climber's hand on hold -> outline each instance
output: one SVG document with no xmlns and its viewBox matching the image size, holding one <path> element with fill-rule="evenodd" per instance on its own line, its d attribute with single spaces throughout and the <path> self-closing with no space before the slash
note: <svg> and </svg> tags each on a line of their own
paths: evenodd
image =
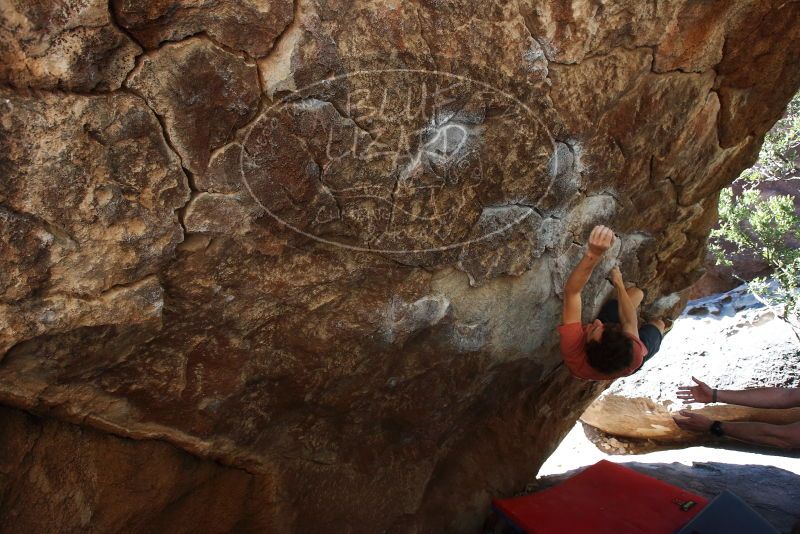
<svg viewBox="0 0 800 534">
<path fill-rule="evenodd" d="M 602 256 L 613 244 L 614 240 L 614 232 L 609 228 L 602 225 L 598 225 L 593 228 L 589 237 L 587 255 L 598 257 Z"/>
<path fill-rule="evenodd" d="M 603 253 L 613 245 L 614 235 L 610 228 L 598 224 L 591 232 L 586 252 L 566 281 L 564 289 L 564 300 L 562 324 L 568 324 L 580 322 L 582 305 L 580 293 L 588 281 L 594 268 L 598 264 Z"/>
</svg>

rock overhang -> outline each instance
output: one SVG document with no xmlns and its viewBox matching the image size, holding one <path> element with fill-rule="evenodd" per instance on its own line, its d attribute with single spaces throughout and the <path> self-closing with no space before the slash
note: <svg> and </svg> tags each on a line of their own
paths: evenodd
<svg viewBox="0 0 800 534">
<path fill-rule="evenodd" d="M 6 270 L 0 322 L 6 353 L 0 365 L 0 395 L 4 403 L 135 439 L 162 439 L 190 453 L 268 478 L 288 500 L 267 512 L 298 530 L 353 523 L 381 529 L 470 530 L 488 502 L 487 487 L 509 492 L 558 440 L 598 388 L 570 378 L 560 366 L 555 337 L 561 288 L 592 224 L 611 224 L 622 237 L 587 288 L 586 315 L 595 312 L 610 288 L 599 274 L 615 262 L 654 299 L 690 284 L 704 257 L 704 239 L 714 220 L 715 193 L 755 157 L 761 137 L 799 83 L 795 3 L 751 2 L 718 10 L 685 2 L 563 5 L 559 2 L 494 4 L 383 2 L 212 2 L 198 8 L 182 0 L 165 14 L 154 4 L 88 2 L 75 12 L 54 1 L 48 11 L 4 11 L 68 68 L 57 70 L 25 42 L 5 48 L 1 165 L 8 185 L 1 194 Z M 81 45 L 65 52 L 59 31 Z M 234 19 L 253 31 L 231 30 Z M 536 443 L 531 449 L 509 433 Z M 373 508 L 351 507 L 362 498 Z M 69 58 L 86 57 L 80 68 Z"/>
</svg>

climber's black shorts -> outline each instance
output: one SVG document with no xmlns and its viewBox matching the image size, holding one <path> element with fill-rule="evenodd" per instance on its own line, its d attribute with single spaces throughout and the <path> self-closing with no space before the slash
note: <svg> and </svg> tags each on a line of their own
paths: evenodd
<svg viewBox="0 0 800 534">
<path fill-rule="evenodd" d="M 644 324 L 638 328 L 639 338 L 649 351 L 643 359 L 643 364 L 655 355 L 659 351 L 661 343 L 663 337 L 658 328 L 651 324 Z M 620 324 L 620 320 L 618 308 L 618 302 L 615 298 L 605 303 L 598 314 L 597 319 L 604 323 L 613 323 Z"/>
</svg>

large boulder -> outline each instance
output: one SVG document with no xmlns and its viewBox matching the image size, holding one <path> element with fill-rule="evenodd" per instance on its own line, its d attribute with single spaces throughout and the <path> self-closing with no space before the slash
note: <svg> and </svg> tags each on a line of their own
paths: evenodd
<svg viewBox="0 0 800 534">
<path fill-rule="evenodd" d="M 763 136 L 800 85 L 800 3 L 779 0 L 637 2 L 520 2 L 285 1 L 87 1 L 47 0 L 38 3 L 6 2 L 0 9 L 0 110 L 0 249 L 0 403 L 44 418 L 31 420 L 12 409 L 1 416 L 14 431 L 0 434 L 3 451 L 26 460 L 3 472 L 0 524 L 15 531 L 59 528 L 113 530 L 127 517 L 126 496 L 141 483 L 97 471 L 60 477 L 58 466 L 81 453 L 109 454 L 129 472 L 150 460 L 173 470 L 190 455 L 197 472 L 158 482 L 172 498 L 137 504 L 139 524 L 165 530 L 215 531 L 216 524 L 300 532 L 472 532 L 481 522 L 493 495 L 506 495 L 525 482 L 604 385 L 573 379 L 561 364 L 556 335 L 563 285 L 594 223 L 610 224 L 620 238 L 586 288 L 584 313 L 588 320 L 611 290 L 602 277 L 616 261 L 651 301 L 684 288 L 697 279 L 720 190 L 755 160 Z M 79 514 L 35 513 L 52 486 L 80 501 Z M 204 493 L 179 514 L 182 487 Z M 203 508 L 215 487 L 208 477 L 219 477 L 220 506 Z"/>
</svg>

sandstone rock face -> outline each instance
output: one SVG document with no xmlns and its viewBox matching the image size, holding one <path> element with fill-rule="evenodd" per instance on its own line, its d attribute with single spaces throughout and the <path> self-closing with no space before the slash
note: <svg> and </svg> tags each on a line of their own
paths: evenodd
<svg viewBox="0 0 800 534">
<path fill-rule="evenodd" d="M 17 525 L 24 524 L 33 532 L 122 531 L 126 532 L 195 531 L 212 522 L 214 531 L 227 532 L 238 530 L 269 532 L 279 530 L 279 526 L 259 516 L 259 506 L 275 497 L 267 482 L 242 470 L 226 468 L 196 458 L 165 443 L 154 441 L 136 442 L 87 428 L 63 423 L 52 419 L 35 417 L 18 410 L 1 408 L 0 427 L 3 437 L 0 471 L 0 502 L 4 519 L 0 532 L 18 532 Z"/>
<path fill-rule="evenodd" d="M 176 212 L 188 200 L 188 185 L 178 157 L 168 148 L 154 113 L 139 99 L 123 93 L 108 97 L 46 94 L 34 96 L 2 89 L 3 120 L 0 126 L 0 167 L 5 181 L 0 197 L 3 273 L 0 278 L 3 290 L 0 318 L 0 348 L 3 352 L 16 343 L 45 334 L 71 331 L 81 327 L 116 324 L 160 323 L 164 292 L 156 274 L 165 267 L 183 236 Z"/>
<path fill-rule="evenodd" d="M 474 532 L 492 496 L 509 493 L 525 481 L 604 385 L 574 380 L 561 366 L 554 330 L 559 321 L 561 289 L 594 223 L 610 224 L 621 237 L 586 288 L 584 315 L 594 314 L 611 288 L 602 278 L 614 262 L 654 300 L 690 285 L 705 255 L 704 240 L 715 219 L 716 193 L 756 157 L 761 139 L 799 85 L 800 3 L 777 1 L 620 3 L 546 1 L 505 3 L 365 1 L 169 2 L 52 2 L 38 11 L 15 4 L 0 10 L 4 31 L 2 45 L 1 155 L 0 402 L 49 418 L 32 423 L 13 410 L 2 415 L 18 434 L 42 432 L 44 442 L 126 456 L 125 465 L 142 465 L 151 456 L 170 466 L 193 454 L 197 474 L 176 482 L 204 493 L 185 509 L 203 508 L 216 475 L 237 494 L 251 483 L 250 502 L 203 509 L 231 526 L 299 532 Z M 46 494 L 60 456 L 35 453 L 2 482 L 10 495 Z M 115 481 L 98 475 L 78 516 L 123 522 L 123 492 Z M 173 530 L 193 516 L 161 500 L 140 504 L 143 524 Z M 16 506 L 0 522 L 17 530 L 34 529 L 45 519 Z M 16 457 L 26 456 L 27 442 L 4 432 L 2 446 Z M 67 423 L 90 428 L 79 440 Z M 87 27 L 120 40 L 87 35 Z M 214 530 L 195 521 L 193 532 Z"/>
<path fill-rule="evenodd" d="M 0 83 L 21 87 L 31 86 L 52 89 L 83 91 L 103 91 L 119 89 L 127 73 L 133 68 L 135 58 L 141 51 L 141 47 L 113 24 L 106 1 L 100 0 L 57 0 L 42 2 L 28 2 L 24 0 L 9 0 L 0 5 L 0 64 L 4 65 L 0 72 Z"/>
<path fill-rule="evenodd" d="M 293 4 L 288 0 L 220 0 L 216 1 L 186 0 L 111 0 L 111 7 L 120 25 L 127 30 L 144 46 L 149 49 L 157 48 L 164 41 L 175 41 L 200 33 L 207 34 L 227 46 L 245 52 L 254 57 L 261 57 L 268 54 L 275 40 L 293 19 Z"/>
<path fill-rule="evenodd" d="M 233 132 L 248 123 L 256 112 L 259 99 L 258 79 L 255 65 L 223 49 L 203 38 L 190 38 L 179 43 L 165 45 L 159 50 L 144 56 L 137 67 L 130 75 L 127 85 L 146 100 L 148 105 L 164 120 L 166 133 L 187 169 L 196 174 L 204 171 L 212 151 L 226 144 Z"/>
</svg>

